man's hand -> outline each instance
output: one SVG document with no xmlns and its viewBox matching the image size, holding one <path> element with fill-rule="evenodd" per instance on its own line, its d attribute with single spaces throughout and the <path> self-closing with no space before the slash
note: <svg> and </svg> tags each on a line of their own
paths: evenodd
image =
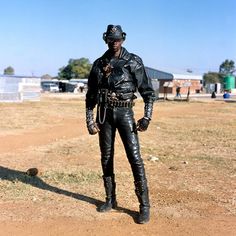
<svg viewBox="0 0 236 236">
<path fill-rule="evenodd" d="M 94 135 L 98 133 L 100 131 L 98 125 L 94 122 L 92 123 L 88 125 L 87 124 L 88 131 L 90 135 Z"/>
<path fill-rule="evenodd" d="M 140 119 L 137 121 L 137 130 L 141 132 L 144 131 L 146 131 L 149 125 L 150 119 L 146 117 L 144 117 Z"/>
</svg>

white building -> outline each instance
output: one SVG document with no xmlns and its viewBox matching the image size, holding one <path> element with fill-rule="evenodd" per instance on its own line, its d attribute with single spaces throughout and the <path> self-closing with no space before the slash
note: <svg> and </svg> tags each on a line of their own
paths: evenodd
<svg viewBox="0 0 236 236">
<path fill-rule="evenodd" d="M 20 102 L 28 100 L 31 101 L 38 101 L 40 100 L 41 88 L 41 82 L 40 84 L 41 79 L 38 77 L 19 76 L 11 75 L 0 75 L 0 102 Z"/>
</svg>

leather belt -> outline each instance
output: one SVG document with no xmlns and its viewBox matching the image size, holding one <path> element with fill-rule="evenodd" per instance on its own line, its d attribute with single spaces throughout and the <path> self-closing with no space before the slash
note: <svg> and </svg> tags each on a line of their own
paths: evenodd
<svg viewBox="0 0 236 236">
<path fill-rule="evenodd" d="M 136 104 L 132 101 L 129 101 L 115 100 L 108 99 L 108 103 L 107 103 L 109 107 L 122 107 L 131 108 Z"/>
</svg>

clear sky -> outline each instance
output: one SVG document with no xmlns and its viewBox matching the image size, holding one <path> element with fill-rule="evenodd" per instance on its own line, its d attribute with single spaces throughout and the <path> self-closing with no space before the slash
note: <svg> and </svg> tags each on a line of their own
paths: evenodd
<svg viewBox="0 0 236 236">
<path fill-rule="evenodd" d="M 136 54 L 143 58 L 144 65 L 168 72 L 183 73 L 188 69 L 192 69 L 194 74 L 200 74 L 210 71 L 218 71 L 219 66 L 225 59 L 236 60 L 236 0 L 230 0 L 101 0 L 0 0 L 0 28 L 1 32 L 0 41 L 0 75 L 6 67 L 11 66 L 15 69 L 15 75 L 32 75 L 41 76 L 45 74 L 56 76 L 60 67 L 67 65 L 70 58 L 75 59 L 85 57 L 92 62 L 104 53 L 107 47 L 101 37 L 108 24 L 120 24 L 127 34 L 127 38 L 123 45 L 127 50 Z"/>
</svg>

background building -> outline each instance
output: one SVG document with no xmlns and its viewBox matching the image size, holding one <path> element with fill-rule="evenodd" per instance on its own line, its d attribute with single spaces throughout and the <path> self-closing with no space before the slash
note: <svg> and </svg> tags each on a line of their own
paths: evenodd
<svg viewBox="0 0 236 236">
<path fill-rule="evenodd" d="M 189 92 L 192 93 L 200 93 L 202 89 L 202 85 L 203 77 L 202 75 L 184 74 L 174 74 L 165 72 L 148 67 L 145 67 L 148 76 L 153 80 L 157 80 L 159 83 L 159 93 L 165 93 L 176 94 L 176 90 L 179 86 L 180 88 L 181 93 L 186 94 Z"/>
<path fill-rule="evenodd" d="M 0 102 L 19 102 L 28 100 L 32 101 L 36 101 L 40 100 L 41 86 L 40 81 L 42 80 L 38 77 L 33 77 L 9 75 L 0 75 Z"/>
</svg>

